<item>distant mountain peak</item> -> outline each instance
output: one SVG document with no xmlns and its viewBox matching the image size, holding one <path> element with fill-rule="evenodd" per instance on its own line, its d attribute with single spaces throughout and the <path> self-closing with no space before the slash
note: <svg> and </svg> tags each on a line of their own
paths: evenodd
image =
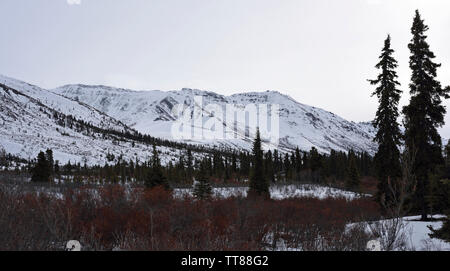
<svg viewBox="0 0 450 271">
<path fill-rule="evenodd" d="M 153 90 L 149 91 L 137 91 L 100 85 L 70 84 L 52 90 L 48 90 L 14 79 L 0 75 L 0 83 L 12 88 L 43 104 L 49 108 L 100 127 L 119 130 L 133 129 L 143 134 L 148 134 L 154 137 L 172 140 L 171 128 L 177 117 L 172 111 L 176 104 L 182 104 L 194 108 L 194 96 L 202 96 L 204 105 L 215 103 L 224 108 L 228 105 L 241 105 L 242 111 L 247 104 L 280 104 L 280 141 L 278 145 L 272 145 L 267 142 L 263 144 L 266 149 L 278 148 L 282 152 L 291 151 L 298 147 L 304 151 L 309 151 L 313 146 L 323 153 L 328 153 L 332 150 L 345 151 L 352 149 L 358 151 L 366 151 L 371 154 L 375 153 L 377 146 L 373 140 L 376 131 L 370 122 L 357 123 L 343 119 L 335 114 L 319 108 L 300 103 L 289 96 L 278 91 L 270 90 L 259 92 L 246 92 L 225 96 L 211 91 L 188 88 L 170 91 Z M 219 140 L 187 140 L 191 144 L 199 144 L 203 146 L 230 148 L 244 150 L 250 150 L 252 146 L 252 138 L 247 138 L 244 131 L 237 131 L 235 139 Z M 16 123 L 17 129 L 16 133 L 22 133 L 15 140 L 10 130 L 0 130 L 0 144 L 9 146 L 20 139 L 25 152 L 32 153 L 33 146 L 24 147 L 26 135 L 20 130 L 28 128 L 19 126 L 24 124 Z M 11 116 L 15 116 L 16 121 L 20 120 L 21 111 L 30 106 L 29 102 L 15 109 L 10 108 L 7 116 L 4 109 L 0 114 L 0 118 L 11 120 Z M 10 104 L 26 102 L 26 98 L 4 96 Z M 46 129 L 51 126 L 42 115 L 44 119 L 35 121 L 42 122 L 41 131 L 35 134 L 44 134 Z M 218 119 L 224 125 L 231 125 L 221 116 L 214 114 L 214 118 Z M 39 110 L 28 116 L 40 115 Z M 205 116 L 211 117 L 210 112 L 204 112 Z M 57 139 L 48 138 L 50 143 Z M 63 152 L 63 146 L 58 147 Z"/>
<path fill-rule="evenodd" d="M 376 151 L 376 145 L 373 141 L 375 130 L 371 126 L 348 121 L 332 113 L 319 108 L 306 105 L 298 102 L 291 97 L 278 91 L 270 90 L 262 92 L 245 92 L 226 96 L 209 91 L 189 88 L 184 88 L 177 91 L 129 91 L 111 94 L 101 88 L 92 89 L 92 87 L 74 89 L 65 87 L 61 87 L 53 91 L 70 98 L 76 98 L 81 101 L 124 122 L 142 133 L 171 140 L 171 126 L 176 117 L 172 115 L 171 110 L 175 104 L 183 104 L 187 106 L 193 106 L 193 97 L 202 95 L 204 104 L 215 103 L 224 106 L 228 104 L 246 105 L 251 103 L 260 104 L 280 104 L 280 143 L 279 148 L 283 150 L 292 150 L 298 147 L 302 150 L 308 151 L 314 146 L 321 152 L 326 153 L 332 150 L 345 151 L 352 149 L 359 151 L 366 151 L 372 154 Z M 219 145 L 249 150 L 251 146 L 251 140 L 242 138 L 234 140 L 219 140 L 215 142 L 203 141 L 194 141 L 190 143 Z"/>
</svg>

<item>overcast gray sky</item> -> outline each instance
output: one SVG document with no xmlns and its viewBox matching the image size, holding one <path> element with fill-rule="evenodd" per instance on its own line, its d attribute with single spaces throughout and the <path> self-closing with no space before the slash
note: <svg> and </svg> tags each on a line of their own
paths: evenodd
<svg viewBox="0 0 450 271">
<path fill-rule="evenodd" d="M 226 95 L 239 92 L 277 90 L 291 96 L 300 102 L 326 109 L 354 122 L 372 120 L 378 103 L 370 94 L 374 89 L 365 80 L 376 76 L 375 67 L 386 35 L 390 33 L 399 64 L 399 73 L 402 89 L 408 92 L 409 74 L 407 45 L 411 37 L 410 30 L 415 9 L 419 9 L 430 28 L 428 41 L 442 66 L 438 72 L 442 85 L 450 85 L 450 1 L 441 0 L 173 0 L 0 0 L 0 73 L 50 89 L 68 83 L 103 84 L 126 88 L 172 90 L 188 87 L 214 91 Z M 450 138 L 450 124 L 441 131 L 444 137 Z M 403 95 L 402 104 L 408 102 L 408 95 Z M 450 123 L 450 112 L 446 120 Z M 450 100 L 446 104 L 450 108 Z"/>
</svg>

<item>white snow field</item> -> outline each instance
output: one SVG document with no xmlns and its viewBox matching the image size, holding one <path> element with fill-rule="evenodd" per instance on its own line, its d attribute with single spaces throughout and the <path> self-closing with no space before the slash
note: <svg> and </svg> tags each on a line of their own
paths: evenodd
<svg viewBox="0 0 450 271">
<path fill-rule="evenodd" d="M 408 250 L 423 251 L 450 251 L 450 243 L 439 239 L 434 238 L 430 238 L 429 235 L 431 232 L 428 226 L 431 226 L 435 229 L 440 229 L 443 223 L 440 221 L 436 221 L 426 222 L 416 221 L 420 219 L 420 216 L 410 216 L 403 219 L 405 224 L 405 228 L 404 230 L 407 242 L 406 247 Z M 432 218 L 441 218 L 444 216 L 436 215 Z"/>
<path fill-rule="evenodd" d="M 366 196 L 366 195 L 356 193 L 339 189 L 317 185 L 309 184 L 299 184 L 297 185 L 276 185 L 270 187 L 271 197 L 272 199 L 279 200 L 290 198 L 301 198 L 308 197 L 321 199 L 330 198 L 344 198 L 348 200 L 353 200 L 353 199 Z M 246 197 L 247 195 L 248 187 L 226 187 L 222 188 L 213 188 L 213 197 L 218 198 L 241 197 Z M 193 197 L 193 188 L 185 188 L 183 189 L 174 189 L 174 197 L 178 198 L 187 197 Z"/>
<path fill-rule="evenodd" d="M 445 217 L 442 215 L 434 215 L 433 218 L 439 221 L 419 221 L 421 217 L 419 216 L 409 216 L 401 218 L 401 226 L 397 227 L 398 231 L 396 245 L 394 245 L 394 251 L 450 251 L 450 243 L 440 239 L 432 238 L 428 235 L 432 232 L 428 227 L 429 225 L 435 229 L 441 229 L 443 222 L 438 220 Z M 382 220 L 378 221 L 365 222 L 365 226 L 368 233 L 373 233 L 373 229 L 377 228 L 376 224 L 380 224 L 387 228 L 393 225 L 392 220 Z M 361 226 L 361 223 L 348 224 L 349 229 L 355 226 Z M 382 239 L 386 239 L 388 235 L 387 231 L 380 231 L 384 233 Z M 381 239 L 373 239 L 379 241 L 383 243 Z"/>
<path fill-rule="evenodd" d="M 450 243 L 440 239 L 432 238 L 428 235 L 432 232 L 428 228 L 428 226 L 432 226 L 434 229 L 438 229 L 442 226 L 442 222 L 438 221 L 429 222 L 425 222 L 417 221 L 421 216 L 410 216 L 408 217 L 404 217 L 403 220 L 404 225 L 401 232 L 398 234 L 400 235 L 404 234 L 405 238 L 405 244 L 401 248 L 397 248 L 393 251 L 450 251 Z M 302 251 L 302 248 L 291 247 L 286 244 L 283 240 L 278 240 L 277 245 L 275 250 L 280 251 Z M 367 234 L 371 232 L 368 225 L 367 227 Z M 440 218 L 444 216 L 435 215 L 434 218 Z M 356 224 L 349 224 L 348 227 L 354 227 Z M 268 236 L 268 240 L 271 240 L 271 236 Z M 358 225 L 362 225 L 359 222 Z M 372 240 L 380 241 L 376 239 Z"/>
</svg>

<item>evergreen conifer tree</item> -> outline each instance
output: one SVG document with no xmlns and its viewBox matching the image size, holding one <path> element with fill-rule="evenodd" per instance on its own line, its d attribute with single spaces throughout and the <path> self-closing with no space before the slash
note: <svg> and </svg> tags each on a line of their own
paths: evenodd
<svg viewBox="0 0 450 271">
<path fill-rule="evenodd" d="M 59 160 L 55 161 L 54 170 L 55 175 L 58 176 L 60 175 L 60 170 L 59 161 L 57 161 Z"/>
<path fill-rule="evenodd" d="M 267 177 L 267 178 L 270 182 L 275 183 L 275 177 L 273 160 L 272 156 L 272 152 L 269 150 L 265 155 L 264 165 L 265 173 Z"/>
<path fill-rule="evenodd" d="M 347 172 L 347 177 L 345 185 L 346 185 L 346 188 L 351 189 L 355 189 L 359 187 L 360 183 L 360 177 L 356 161 L 356 156 L 353 151 L 349 151 L 349 158 Z"/>
<path fill-rule="evenodd" d="M 269 184 L 268 180 L 266 179 L 264 175 L 263 154 L 259 129 L 257 129 L 256 137 L 254 141 L 252 153 L 253 157 L 253 162 L 251 172 L 249 196 L 257 196 L 270 197 Z"/>
<path fill-rule="evenodd" d="M 169 189 L 169 185 L 167 180 L 163 172 L 159 157 L 159 155 L 155 145 L 153 145 L 153 151 L 152 155 L 151 168 L 149 173 L 145 181 L 145 186 L 148 188 L 153 188 L 158 186 L 162 186 L 166 189 L 168 190 Z"/>
<path fill-rule="evenodd" d="M 430 174 L 432 173 L 436 166 L 443 163 L 441 137 L 436 129 L 444 124 L 444 117 L 446 110 L 442 103 L 442 98 L 448 98 L 448 89 L 444 90 L 436 79 L 437 75 L 436 71 L 441 65 L 434 62 L 435 54 L 430 50 L 427 40 L 426 32 L 428 27 L 421 18 L 418 10 L 416 12 L 413 24 L 411 29 L 413 36 L 412 40 L 408 46 L 411 52 L 410 61 L 410 66 L 412 73 L 410 88 L 411 99 L 409 105 L 403 108 L 403 112 L 405 115 L 405 140 L 406 148 L 415 153 L 415 159 L 413 167 L 413 172 L 417 181 L 417 186 L 413 201 L 416 208 L 421 212 L 422 220 L 426 220 L 429 211 L 427 201 L 426 202 Z"/>
<path fill-rule="evenodd" d="M 194 161 L 191 149 L 188 149 L 187 153 L 186 166 L 186 171 L 187 179 L 188 177 L 189 181 L 193 180 L 191 179 L 193 175 L 193 163 Z"/>
<path fill-rule="evenodd" d="M 50 181 L 50 177 L 49 164 L 47 160 L 46 156 L 44 152 L 40 152 L 37 158 L 37 162 L 35 166 L 32 170 L 32 176 L 31 181 L 34 182 L 48 182 Z"/>
<path fill-rule="evenodd" d="M 7 157 L 6 159 L 7 155 L 6 152 L 0 145 L 0 166 L 7 166 L 8 162 L 7 164 Z"/>
<path fill-rule="evenodd" d="M 301 180 L 300 173 L 302 169 L 302 159 L 300 151 L 298 147 L 297 147 L 295 151 L 295 165 L 296 181 L 300 181 Z"/>
<path fill-rule="evenodd" d="M 379 105 L 373 125 L 378 130 L 374 140 L 379 146 L 375 158 L 376 175 L 378 179 L 378 185 L 377 200 L 384 206 L 389 206 L 392 202 L 392 194 L 389 188 L 388 182 L 395 182 L 401 177 L 400 154 L 399 148 L 401 136 L 399 125 L 397 121 L 399 114 L 398 109 L 398 105 L 402 91 L 397 88 L 400 84 L 397 80 L 398 76 L 395 70 L 398 67 L 397 62 L 392 55 L 394 51 L 391 47 L 391 37 L 388 35 L 383 47 L 379 62 L 375 67 L 381 71 L 376 80 L 369 80 L 370 83 L 377 86 L 372 95 L 378 97 Z"/>
<path fill-rule="evenodd" d="M 193 193 L 196 198 L 200 200 L 206 200 L 211 198 L 212 194 L 212 188 L 207 176 L 205 167 L 203 163 L 201 163 L 200 166 L 197 176 L 195 186 L 194 184 L 194 189 Z"/>
<path fill-rule="evenodd" d="M 48 165 L 48 171 L 50 175 L 51 178 L 53 178 L 54 174 L 54 164 L 53 151 L 51 149 L 47 149 L 45 155 L 46 153 L 46 158 Z"/>
</svg>

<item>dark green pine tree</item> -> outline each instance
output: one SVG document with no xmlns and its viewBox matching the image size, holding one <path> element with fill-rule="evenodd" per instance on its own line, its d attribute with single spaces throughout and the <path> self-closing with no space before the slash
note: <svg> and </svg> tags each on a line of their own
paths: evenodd
<svg viewBox="0 0 450 271">
<path fill-rule="evenodd" d="M 259 129 L 257 129 L 256 137 L 254 141 L 252 153 L 253 157 L 253 161 L 251 170 L 250 183 L 249 196 L 261 196 L 265 197 L 270 198 L 269 183 L 267 179 L 265 178 L 263 160 L 263 153 L 261 145 L 261 139 Z"/>
<path fill-rule="evenodd" d="M 267 177 L 267 178 L 270 182 L 275 183 L 275 178 L 274 165 L 273 160 L 272 153 L 270 150 L 265 154 L 264 165 L 265 173 Z"/>
<path fill-rule="evenodd" d="M 59 161 L 57 160 L 55 161 L 54 170 L 54 174 L 59 177 L 60 175 L 60 170 Z"/>
<path fill-rule="evenodd" d="M 231 169 L 234 175 L 235 173 L 236 175 L 237 169 L 237 160 L 236 155 L 233 151 L 232 160 Z"/>
<path fill-rule="evenodd" d="M 301 180 L 300 173 L 302 169 L 302 159 L 300 151 L 298 147 L 297 147 L 295 151 L 295 165 L 296 181 L 300 181 Z"/>
<path fill-rule="evenodd" d="M 436 79 L 437 75 L 436 70 L 441 65 L 432 61 L 435 57 L 434 53 L 430 51 L 425 34 L 428 29 L 417 10 L 411 31 L 413 35 L 411 42 L 408 46 L 411 52 L 410 61 L 410 66 L 412 73 L 410 88 L 411 99 L 409 105 L 404 107 L 403 112 L 405 116 L 405 141 L 406 147 L 415 154 L 415 158 L 413 168 L 413 172 L 416 178 L 417 184 L 416 190 L 413 201 L 415 207 L 421 212 L 422 220 L 426 220 L 428 212 L 428 205 L 426 200 L 430 175 L 438 165 L 443 163 L 442 148 L 442 141 L 437 129 L 444 124 L 444 117 L 446 110 L 442 103 L 442 98 L 448 98 L 448 89 L 444 90 Z"/>
<path fill-rule="evenodd" d="M 309 154 L 309 166 L 313 172 L 315 172 L 321 169 L 322 165 L 321 156 L 318 151 L 317 148 L 313 147 L 312 147 Z"/>
<path fill-rule="evenodd" d="M 53 178 L 54 174 L 54 164 L 53 151 L 51 149 L 47 149 L 45 155 L 46 153 L 46 158 L 49 169 L 48 170 L 51 178 Z"/>
<path fill-rule="evenodd" d="M 291 180 L 291 173 L 292 171 L 290 158 L 288 153 L 286 153 L 283 162 L 283 166 L 285 174 L 285 181 L 287 181 Z"/>
<path fill-rule="evenodd" d="M 0 166 L 7 166 L 8 164 L 6 151 L 0 146 Z"/>
<path fill-rule="evenodd" d="M 188 149 L 186 156 L 187 157 L 186 162 L 186 174 L 188 179 L 190 179 L 187 181 L 192 181 L 191 179 L 193 176 L 193 166 L 194 160 L 191 149 Z"/>
<path fill-rule="evenodd" d="M 349 153 L 349 158 L 347 172 L 347 176 L 346 180 L 345 185 L 347 189 L 356 189 L 359 187 L 360 183 L 360 175 L 358 169 L 356 160 L 357 160 L 355 153 L 351 150 Z"/>
<path fill-rule="evenodd" d="M 37 158 L 37 162 L 35 166 L 32 170 L 32 176 L 31 181 L 34 182 L 49 182 L 50 180 L 50 176 L 51 174 L 49 168 L 49 164 L 47 160 L 46 156 L 44 152 L 40 152 Z"/>
<path fill-rule="evenodd" d="M 207 175 L 206 168 L 204 165 L 204 163 L 200 163 L 200 167 L 198 172 L 197 175 L 196 182 L 194 186 L 194 190 L 193 193 L 195 197 L 196 198 L 200 200 L 206 200 L 211 198 L 212 194 L 212 187 L 208 179 Z"/>
<path fill-rule="evenodd" d="M 391 39 L 389 35 L 385 41 L 379 63 L 375 67 L 381 71 L 376 80 L 369 80 L 370 83 L 377 86 L 372 95 L 378 97 L 379 105 L 373 125 L 378 130 L 374 140 L 379 145 L 378 150 L 374 158 L 376 170 L 376 175 L 379 181 L 378 186 L 377 200 L 381 204 L 387 206 L 392 204 L 393 196 L 389 187 L 388 183 L 394 184 L 401 177 L 400 154 L 399 147 L 402 135 L 397 120 L 399 116 L 398 106 L 402 91 L 397 88 L 400 84 L 397 80 L 398 76 L 395 70 L 398 67 L 397 62 L 392 55 L 394 51 L 391 47 Z"/>
<path fill-rule="evenodd" d="M 145 180 L 145 184 L 146 188 L 152 188 L 160 186 L 162 186 L 169 191 L 170 187 L 166 178 L 163 172 L 163 170 L 160 161 L 158 152 L 155 145 L 153 145 L 153 151 L 152 155 L 151 168 L 149 173 L 146 179 Z"/>
</svg>

